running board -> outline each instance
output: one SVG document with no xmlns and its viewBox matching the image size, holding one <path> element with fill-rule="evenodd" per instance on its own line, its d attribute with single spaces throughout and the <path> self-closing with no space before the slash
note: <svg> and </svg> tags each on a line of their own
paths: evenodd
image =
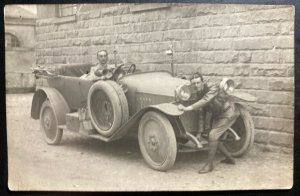
<svg viewBox="0 0 300 196">
<path fill-rule="evenodd" d="M 99 139 L 106 142 L 110 141 L 110 138 L 107 138 L 100 135 L 99 133 L 95 132 L 92 134 L 85 132 L 87 131 L 81 131 L 81 130 L 75 133 L 79 133 L 81 135 L 94 138 L 97 139 Z M 64 130 L 71 131 L 69 132 L 74 132 L 74 131 L 67 129 L 66 125 L 59 125 L 58 128 Z"/>
</svg>

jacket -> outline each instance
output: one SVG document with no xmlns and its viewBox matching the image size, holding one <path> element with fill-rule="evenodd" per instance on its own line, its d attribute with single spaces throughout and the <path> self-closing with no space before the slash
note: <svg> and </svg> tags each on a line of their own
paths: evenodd
<svg viewBox="0 0 300 196">
<path fill-rule="evenodd" d="M 203 107 L 208 110 L 212 112 L 212 114 L 216 116 L 221 114 L 225 112 L 233 105 L 230 100 L 228 95 L 221 91 L 217 85 L 213 83 L 209 82 L 204 82 L 204 87 L 202 91 L 201 92 L 197 91 L 197 96 L 199 99 L 198 101 L 191 105 L 192 108 L 196 110 Z"/>
</svg>

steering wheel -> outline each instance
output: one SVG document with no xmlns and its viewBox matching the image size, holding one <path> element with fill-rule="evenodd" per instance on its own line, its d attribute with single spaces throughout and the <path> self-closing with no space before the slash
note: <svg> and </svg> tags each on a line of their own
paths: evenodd
<svg viewBox="0 0 300 196">
<path fill-rule="evenodd" d="M 136 69 L 136 65 L 135 64 L 131 64 L 131 65 L 128 70 L 127 73 L 128 75 L 130 72 L 133 73 L 134 73 Z M 131 70 L 131 69 L 132 69 L 133 70 Z"/>
</svg>

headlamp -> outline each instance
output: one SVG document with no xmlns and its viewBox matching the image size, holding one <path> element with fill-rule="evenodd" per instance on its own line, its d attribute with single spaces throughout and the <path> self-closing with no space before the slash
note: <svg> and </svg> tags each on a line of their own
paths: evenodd
<svg viewBox="0 0 300 196">
<path fill-rule="evenodd" d="M 181 85 L 177 87 L 175 91 L 176 95 L 176 98 L 177 96 L 180 100 L 184 101 L 187 101 L 191 96 L 191 92 L 188 85 Z"/>
<path fill-rule="evenodd" d="M 223 78 L 221 82 L 219 87 L 221 87 L 219 88 L 228 94 L 232 93 L 233 92 L 235 88 L 234 85 L 234 81 L 232 79 L 224 78 Z"/>
</svg>

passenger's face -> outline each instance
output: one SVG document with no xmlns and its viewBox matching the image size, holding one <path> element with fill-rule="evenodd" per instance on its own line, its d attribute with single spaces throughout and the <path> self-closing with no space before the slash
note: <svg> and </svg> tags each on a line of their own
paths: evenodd
<svg viewBox="0 0 300 196">
<path fill-rule="evenodd" d="M 100 51 L 102 52 L 99 52 L 97 56 L 98 60 L 98 61 L 101 65 L 105 65 L 106 64 L 108 60 L 108 56 L 106 52 L 104 51 Z"/>
</svg>

